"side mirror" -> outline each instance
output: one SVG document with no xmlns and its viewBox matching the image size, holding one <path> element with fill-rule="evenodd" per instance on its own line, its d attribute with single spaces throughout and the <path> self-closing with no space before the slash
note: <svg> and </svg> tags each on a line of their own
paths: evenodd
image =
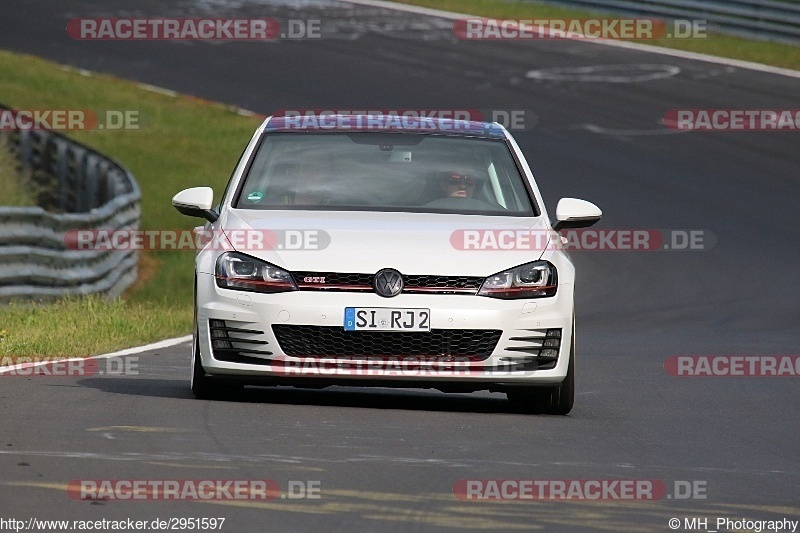
<svg viewBox="0 0 800 533">
<path fill-rule="evenodd" d="M 176 194 L 172 200 L 172 204 L 179 213 L 189 216 L 203 218 L 213 223 L 220 217 L 212 208 L 213 200 L 213 190 L 209 187 L 194 187 L 182 191 Z"/>
<path fill-rule="evenodd" d="M 556 216 L 557 222 L 553 229 L 556 231 L 569 228 L 582 228 L 591 226 L 602 218 L 602 212 L 597 206 L 590 202 L 584 200 L 572 198 L 562 198 L 558 203 L 556 209 Z"/>
</svg>

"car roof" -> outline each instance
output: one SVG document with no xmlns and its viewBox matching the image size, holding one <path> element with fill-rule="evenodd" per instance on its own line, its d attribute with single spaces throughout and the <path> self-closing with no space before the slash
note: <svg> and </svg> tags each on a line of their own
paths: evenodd
<svg viewBox="0 0 800 533">
<path fill-rule="evenodd" d="M 271 132 L 364 132 L 423 133 L 467 137 L 478 137 L 490 139 L 506 139 L 505 129 L 498 123 L 435 117 L 426 117 L 392 114 L 362 114 L 354 115 L 309 113 L 301 115 L 284 116 L 278 115 L 268 117 L 263 125 L 265 130 Z"/>
</svg>

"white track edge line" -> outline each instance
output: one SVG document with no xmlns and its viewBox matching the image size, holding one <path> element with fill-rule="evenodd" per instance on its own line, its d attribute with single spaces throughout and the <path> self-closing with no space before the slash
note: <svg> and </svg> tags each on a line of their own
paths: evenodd
<svg viewBox="0 0 800 533">
<path fill-rule="evenodd" d="M 186 336 L 167 339 L 141 346 L 121 350 L 114 352 L 81 358 L 82 357 L 76 357 L 65 359 L 44 360 L 35 362 L 23 363 L 7 366 L 0 366 L 0 375 L 10 371 L 18 371 L 21 367 L 28 368 L 32 368 L 48 364 L 53 364 L 94 359 L 102 359 L 136 354 L 157 349 L 169 347 L 187 342 L 192 339 L 192 335 L 186 335 Z"/>
</svg>

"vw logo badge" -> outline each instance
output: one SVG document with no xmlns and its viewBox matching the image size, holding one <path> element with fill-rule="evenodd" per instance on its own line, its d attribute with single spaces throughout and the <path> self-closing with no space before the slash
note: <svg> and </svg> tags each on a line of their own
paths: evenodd
<svg viewBox="0 0 800 533">
<path fill-rule="evenodd" d="M 402 276 L 397 270 L 391 269 L 381 269 L 374 277 L 373 287 L 378 295 L 385 297 L 393 297 L 401 293 L 404 286 Z"/>
</svg>

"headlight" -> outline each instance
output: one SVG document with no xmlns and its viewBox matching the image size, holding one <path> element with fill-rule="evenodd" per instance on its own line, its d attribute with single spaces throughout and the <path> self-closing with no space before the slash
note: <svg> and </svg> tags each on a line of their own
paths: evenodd
<svg viewBox="0 0 800 533">
<path fill-rule="evenodd" d="M 272 293 L 298 290 L 290 273 L 271 264 L 240 253 L 232 252 L 226 252 L 219 257 L 216 263 L 215 276 L 218 287 L 230 289 L 266 293 Z"/>
<path fill-rule="evenodd" d="M 557 272 L 555 266 L 547 261 L 536 261 L 507 270 L 487 277 L 479 290 L 478 295 L 504 299 L 516 299 L 546 297 L 555 295 L 557 290 Z"/>
</svg>

